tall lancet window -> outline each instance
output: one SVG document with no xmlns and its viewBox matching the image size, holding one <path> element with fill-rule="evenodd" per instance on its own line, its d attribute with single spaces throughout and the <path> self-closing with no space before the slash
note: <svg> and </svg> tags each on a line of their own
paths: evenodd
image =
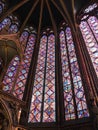
<svg viewBox="0 0 98 130">
<path fill-rule="evenodd" d="M 60 39 L 61 58 L 62 68 L 63 85 L 64 97 L 65 116 L 65 120 L 77 119 L 78 118 L 88 117 L 89 115 L 87 107 L 85 95 L 80 72 L 78 63 L 75 50 L 73 39 L 71 33 L 71 29 L 68 27 L 67 26 L 65 30 L 61 30 L 59 37 Z"/>
<path fill-rule="evenodd" d="M 31 30 L 28 29 L 28 31 L 26 30 L 23 32 L 20 38 L 21 45 L 22 43 L 25 47 L 24 57 L 22 61 L 21 59 L 21 62 L 20 62 L 18 57 L 15 57 L 10 64 L 7 72 L 4 78 L 3 82 L 5 87 L 4 86 L 4 91 L 7 91 L 11 93 L 15 96 L 20 99 L 22 99 L 26 83 L 29 70 L 31 61 L 34 48 L 36 37 L 35 31 Z"/>
<path fill-rule="evenodd" d="M 82 18 L 83 19 L 80 24 L 80 29 L 82 33 L 84 41 L 85 41 L 85 44 L 86 46 L 91 59 L 95 72 L 98 78 L 98 20 L 96 16 L 89 16 L 89 14 L 85 20 L 86 13 L 84 16 L 84 19 Z M 92 6 L 92 10 L 87 11 L 89 12 L 94 11 L 94 9 L 98 8 L 97 4 L 94 4 L 90 6 L 91 8 Z M 85 9 L 85 11 L 90 8 L 88 7 L 89 8 Z"/>
<path fill-rule="evenodd" d="M 36 72 L 35 76 L 33 89 L 31 102 L 29 118 L 28 122 L 33 122 L 31 123 L 38 122 L 55 122 L 55 103 L 55 37 L 52 33 L 47 36 L 48 35 L 43 35 L 40 41 L 40 46 L 38 58 Z"/>
<path fill-rule="evenodd" d="M 32 57 L 32 54 L 34 50 L 34 47 L 36 39 L 36 35 L 32 32 L 30 33 L 25 31 L 24 33 L 23 31 L 22 37 L 24 37 L 23 33 L 24 35 L 25 33 L 25 39 L 21 38 L 24 40 L 25 43 L 27 39 L 28 40 L 27 43 L 26 50 L 25 48 L 24 58 L 19 67 L 19 72 L 17 78 L 17 80 L 15 84 L 13 93 L 14 95 L 15 96 L 20 99 L 22 99 L 24 91 L 27 78 L 29 70 Z"/>
</svg>

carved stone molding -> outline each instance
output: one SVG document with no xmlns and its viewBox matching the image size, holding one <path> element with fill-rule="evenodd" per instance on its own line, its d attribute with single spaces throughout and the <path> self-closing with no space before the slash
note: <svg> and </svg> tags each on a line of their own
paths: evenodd
<svg viewBox="0 0 98 130">
<path fill-rule="evenodd" d="M 21 111 L 25 105 L 25 102 L 21 101 L 13 96 L 14 95 L 11 95 L 5 92 L 0 90 L 0 102 L 2 105 L 2 100 L 5 105 L 5 110 L 7 108 L 9 112 L 8 112 L 12 121 L 12 126 L 14 126 L 16 128 L 19 124 L 20 115 Z"/>
<path fill-rule="evenodd" d="M 11 118 L 9 117 L 11 117 L 9 112 L 8 111 L 6 106 L 3 100 L 1 101 L 0 99 L 0 130 L 12 130 L 11 127 Z"/>
</svg>

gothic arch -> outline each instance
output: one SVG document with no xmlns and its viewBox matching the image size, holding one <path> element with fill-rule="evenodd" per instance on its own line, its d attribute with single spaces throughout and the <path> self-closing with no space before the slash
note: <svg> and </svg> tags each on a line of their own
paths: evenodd
<svg viewBox="0 0 98 130">
<path fill-rule="evenodd" d="M 8 123 L 7 126 L 9 127 L 6 129 L 4 127 L 4 130 L 8 130 L 12 130 L 12 125 L 13 121 L 12 123 L 12 117 L 11 112 L 4 100 L 0 98 L 0 114 L 3 116 L 0 118 L 4 118 L 0 120 L 1 121 L 2 120 L 4 124 L 4 125 L 7 125 L 5 124 L 6 123 Z M 5 120 L 7 121 L 5 123 L 4 123 Z M 2 108 L 3 108 L 3 109 L 2 110 Z M 3 124 L 2 123 L 2 125 L 3 125 Z M 1 125 L 1 127 L 2 127 L 2 126 Z"/>
</svg>

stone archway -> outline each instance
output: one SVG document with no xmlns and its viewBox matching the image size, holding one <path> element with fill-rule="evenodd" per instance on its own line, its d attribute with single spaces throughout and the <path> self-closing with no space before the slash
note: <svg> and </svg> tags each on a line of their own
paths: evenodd
<svg viewBox="0 0 98 130">
<path fill-rule="evenodd" d="M 0 130 L 12 130 L 12 123 L 11 114 L 9 109 L 5 103 L 1 98 L 0 100 Z"/>
</svg>

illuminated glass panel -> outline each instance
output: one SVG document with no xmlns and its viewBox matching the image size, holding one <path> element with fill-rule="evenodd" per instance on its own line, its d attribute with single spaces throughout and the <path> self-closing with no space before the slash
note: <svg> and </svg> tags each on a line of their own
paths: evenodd
<svg viewBox="0 0 98 130">
<path fill-rule="evenodd" d="M 17 18 L 18 17 L 13 16 L 9 16 L 5 18 L 0 24 L 0 31 L 4 33 L 8 33 L 12 34 L 13 33 L 17 33 L 18 32 L 19 22 Z"/>
<path fill-rule="evenodd" d="M 71 75 L 72 77 L 74 90 L 75 100 L 77 108 L 77 112 L 78 118 L 88 117 L 89 115 L 88 111 L 85 97 L 84 92 L 83 86 L 80 73 L 79 67 L 76 55 L 73 41 L 70 28 L 67 27 L 66 30 L 66 37 L 67 45 L 68 49 L 69 59 L 71 70 Z"/>
<path fill-rule="evenodd" d="M 35 77 L 33 90 L 31 102 L 30 111 L 29 118 L 28 122 L 40 122 L 41 120 L 41 115 L 42 99 L 43 89 L 44 81 L 45 65 L 46 51 L 47 37 L 45 34 L 41 39 L 40 44 L 40 48 L 38 58 L 36 72 Z"/>
<path fill-rule="evenodd" d="M 44 99 L 44 103 L 43 116 L 43 122 L 54 122 L 55 120 L 55 38 L 53 34 L 51 34 L 48 38 L 48 43 L 47 56 L 46 71 L 45 87 Z"/>
<path fill-rule="evenodd" d="M 29 118 L 28 122 L 54 122 L 55 120 L 55 38 L 53 34 L 50 34 L 48 37 L 48 39 L 46 35 L 42 36 L 40 43 L 40 48 L 38 58 L 36 71 L 34 83 L 33 92 L 31 102 Z"/>
<path fill-rule="evenodd" d="M 64 97 L 65 114 L 65 119 L 67 120 L 76 119 L 76 113 L 77 113 L 78 118 L 86 117 L 90 116 L 89 115 L 87 108 L 86 101 L 84 93 L 83 85 L 81 79 L 79 68 L 76 56 L 74 45 L 72 37 L 70 28 L 68 27 L 67 27 L 65 32 L 62 30 L 60 33 L 60 42 L 61 54 L 62 70 L 63 81 Z M 75 97 L 75 98 L 72 97 L 76 96 Z M 75 108 L 76 105 L 76 109 Z M 76 110 L 76 112 L 74 111 Z"/>
<path fill-rule="evenodd" d="M 91 12 L 93 10 L 97 7 L 97 3 L 95 3 L 91 5 L 87 8 L 86 8 L 84 12 L 87 13 Z"/>
<path fill-rule="evenodd" d="M 7 26 L 10 26 L 11 24 L 11 19 L 8 17 L 4 19 L 0 24 L 0 31 Z"/>
<path fill-rule="evenodd" d="M 65 112 L 65 116 L 66 120 L 74 119 L 76 118 L 75 115 L 75 111 L 73 99 L 72 97 L 73 97 L 72 89 L 71 80 L 69 66 L 68 60 L 67 47 L 66 49 L 65 35 L 64 31 L 61 31 L 60 34 L 60 42 L 61 54 L 62 68 L 63 83 L 64 94 L 64 98 Z M 72 43 L 71 45 L 73 47 L 70 47 L 70 49 L 74 47 Z"/>
<path fill-rule="evenodd" d="M 95 16 L 91 16 L 90 18 L 89 16 L 88 23 L 90 25 L 91 29 L 93 32 L 95 36 L 97 41 L 98 41 L 98 20 Z"/>
<path fill-rule="evenodd" d="M 81 22 L 80 27 L 84 40 L 87 47 L 87 49 L 91 58 L 91 60 L 93 64 L 97 77 L 98 77 L 98 44 L 96 40 L 95 39 L 96 36 L 97 40 L 98 38 L 97 36 L 98 34 L 94 32 L 96 31 L 93 29 L 94 35 L 95 33 L 95 38 L 92 32 L 86 21 L 82 21 L 84 22 Z M 97 22 L 96 23 L 97 25 Z"/>
<path fill-rule="evenodd" d="M 15 86 L 13 94 L 15 94 L 13 95 L 20 99 L 22 99 L 24 91 L 27 78 L 28 74 L 31 61 L 32 57 L 32 55 L 34 48 L 36 38 L 35 34 L 30 34 L 27 44 L 26 51 L 25 49 L 24 59 L 21 64 L 20 66 L 20 70 L 18 76 Z"/>
<path fill-rule="evenodd" d="M 11 33 L 17 33 L 18 31 L 18 26 L 16 24 L 12 24 L 9 29 L 8 32 Z"/>
<path fill-rule="evenodd" d="M 29 37 L 29 33 L 26 31 L 24 31 L 21 36 L 20 39 L 20 43 L 23 48 L 23 51 L 25 49 L 28 38 Z"/>
<path fill-rule="evenodd" d="M 16 76 L 17 71 L 19 64 L 19 58 L 16 56 L 11 62 L 5 76 L 3 81 L 4 85 L 4 89 L 2 90 L 9 92 L 11 92 L 12 88 L 13 87 Z"/>
</svg>

